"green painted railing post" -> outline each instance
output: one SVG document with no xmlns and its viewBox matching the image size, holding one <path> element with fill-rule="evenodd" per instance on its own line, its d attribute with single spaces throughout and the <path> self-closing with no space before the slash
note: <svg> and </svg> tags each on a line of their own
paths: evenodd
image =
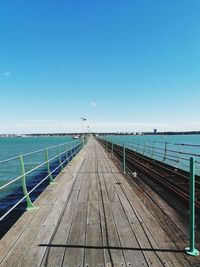
<svg viewBox="0 0 200 267">
<path fill-rule="evenodd" d="M 66 143 L 66 159 L 67 165 L 69 163 L 68 152 L 68 147 Z"/>
<path fill-rule="evenodd" d="M 139 140 L 137 143 L 136 153 L 138 153 L 139 147 Z"/>
<path fill-rule="evenodd" d="M 144 141 L 144 145 L 143 156 L 145 154 L 146 148 L 146 141 Z"/>
<path fill-rule="evenodd" d="M 195 161 L 193 157 L 191 157 L 190 160 L 190 247 L 188 247 L 185 249 L 187 254 L 191 255 L 192 256 L 197 256 L 199 255 L 199 251 L 195 248 Z"/>
<path fill-rule="evenodd" d="M 21 154 L 20 159 L 20 164 L 22 176 L 22 184 L 24 196 L 26 197 L 27 208 L 25 209 L 29 211 L 30 210 L 32 210 L 37 209 L 36 205 L 35 207 L 31 200 L 29 195 L 28 194 L 26 183 L 26 178 L 25 169 L 23 157 Z"/>
<path fill-rule="evenodd" d="M 74 154 L 73 145 L 71 147 L 71 156 L 73 159 Z"/>
<path fill-rule="evenodd" d="M 61 152 L 60 146 L 58 146 L 59 160 L 59 165 L 61 166 L 61 170 L 65 169 L 63 167 L 62 161 Z"/>
<path fill-rule="evenodd" d="M 84 142 L 82 142 L 82 149 L 84 146 Z"/>
<path fill-rule="evenodd" d="M 76 155 L 78 151 L 78 145 L 76 144 L 74 148 L 74 155 Z"/>
<path fill-rule="evenodd" d="M 123 173 L 126 173 L 126 155 L 125 142 L 123 144 Z"/>
<path fill-rule="evenodd" d="M 167 144 L 169 143 L 165 142 L 164 155 L 163 160 L 164 162 L 167 156 Z"/>
<path fill-rule="evenodd" d="M 152 158 L 154 155 L 154 150 L 155 146 L 155 142 L 154 140 L 153 144 L 151 156 Z"/>
<path fill-rule="evenodd" d="M 113 160 L 113 141 L 111 144 L 111 156 Z"/>
<path fill-rule="evenodd" d="M 45 149 L 45 154 L 47 165 L 47 170 L 49 177 L 49 183 L 51 184 L 55 184 L 55 182 L 52 176 L 50 168 L 49 159 L 48 149 Z"/>
</svg>

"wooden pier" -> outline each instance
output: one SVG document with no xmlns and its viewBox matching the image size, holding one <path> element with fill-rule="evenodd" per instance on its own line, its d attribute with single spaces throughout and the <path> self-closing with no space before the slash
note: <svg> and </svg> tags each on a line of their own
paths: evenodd
<svg viewBox="0 0 200 267">
<path fill-rule="evenodd" d="M 60 266 L 79 267 L 106 267 L 110 266 L 137 267 L 190 267 L 200 266 L 200 257 L 191 257 L 185 254 L 184 249 L 188 244 L 188 225 L 187 221 L 147 186 L 142 189 L 134 181 L 130 184 L 98 142 L 92 136 L 86 145 L 57 178 L 57 184 L 48 186 L 34 203 L 39 208 L 34 211 L 25 212 L 0 242 L 0 266 L 11 267 L 23 266 L 28 267 Z M 197 234 L 197 245 L 200 246 L 200 238 Z"/>
</svg>

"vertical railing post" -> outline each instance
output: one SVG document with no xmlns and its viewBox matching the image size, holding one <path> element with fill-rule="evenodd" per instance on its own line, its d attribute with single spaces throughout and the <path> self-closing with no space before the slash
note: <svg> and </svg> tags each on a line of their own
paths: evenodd
<svg viewBox="0 0 200 267">
<path fill-rule="evenodd" d="M 111 157 L 113 160 L 113 142 L 112 140 L 111 147 Z"/>
<path fill-rule="evenodd" d="M 154 140 L 153 143 L 153 144 L 151 156 L 153 159 L 154 154 L 155 142 Z"/>
<path fill-rule="evenodd" d="M 167 156 L 167 144 L 169 143 L 165 142 L 164 153 L 163 161 L 165 161 Z"/>
<path fill-rule="evenodd" d="M 50 168 L 49 159 L 48 149 L 45 149 L 45 154 L 47 165 L 47 170 L 49 177 L 49 183 L 51 184 L 55 184 L 55 182 L 52 176 Z"/>
<path fill-rule="evenodd" d="M 84 142 L 82 142 L 82 149 L 84 146 Z"/>
<path fill-rule="evenodd" d="M 21 154 L 20 159 L 20 164 L 22 176 L 22 186 L 24 195 L 26 199 L 27 206 L 26 210 L 29 210 L 27 211 L 37 209 L 37 207 L 35 207 L 31 200 L 29 195 L 28 194 L 26 183 L 26 178 L 25 169 L 23 157 Z"/>
<path fill-rule="evenodd" d="M 126 173 L 126 155 L 125 142 L 123 144 L 123 173 Z"/>
<path fill-rule="evenodd" d="M 59 165 L 61 166 L 61 170 L 65 169 L 63 167 L 62 161 L 61 152 L 60 146 L 58 146 L 59 160 Z"/>
<path fill-rule="evenodd" d="M 71 145 L 71 159 L 73 159 L 73 158 L 74 154 L 73 156 L 74 150 L 73 149 L 73 145 Z"/>
<path fill-rule="evenodd" d="M 77 143 L 75 147 L 75 154 L 77 154 L 79 150 L 79 143 Z"/>
<path fill-rule="evenodd" d="M 74 157 L 77 153 L 78 147 L 78 144 L 75 144 L 74 151 Z"/>
<path fill-rule="evenodd" d="M 191 255 L 192 256 L 197 256 L 199 255 L 199 251 L 195 248 L 195 161 L 193 157 L 191 157 L 190 160 L 190 247 L 188 247 L 185 249 L 187 254 Z"/>
<path fill-rule="evenodd" d="M 66 164 L 70 163 L 69 162 L 68 153 L 68 147 L 66 143 Z"/>
<path fill-rule="evenodd" d="M 144 139 L 144 145 L 143 156 L 145 154 L 146 148 L 146 141 Z"/>
<path fill-rule="evenodd" d="M 137 141 L 137 144 L 136 153 L 138 153 L 139 147 L 139 141 Z"/>
</svg>

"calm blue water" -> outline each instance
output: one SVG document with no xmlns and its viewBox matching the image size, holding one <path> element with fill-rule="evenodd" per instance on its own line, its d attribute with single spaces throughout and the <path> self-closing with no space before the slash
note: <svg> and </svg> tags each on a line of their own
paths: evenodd
<svg viewBox="0 0 200 267">
<path fill-rule="evenodd" d="M 20 155 L 34 151 L 61 144 L 74 141 L 71 137 L 31 137 L 29 138 L 0 138 L 0 161 L 14 157 Z M 8 163 L 0 164 L 0 185 L 4 184 L 5 182 L 10 180 L 21 174 L 19 158 Z M 36 154 L 24 157 L 25 166 L 26 172 L 32 168 L 38 164 L 45 161 L 45 153 L 41 152 Z M 57 148 L 49 150 L 49 157 L 52 157 L 59 153 Z"/>
<path fill-rule="evenodd" d="M 70 137 L 41 137 L 33 138 L 0 138 L 0 161 L 1 161 L 27 153 L 61 144 L 67 144 L 65 145 L 61 145 L 59 149 L 57 147 L 49 149 L 49 158 L 52 158 L 59 154 L 59 152 L 63 152 L 62 161 L 63 163 L 68 157 L 71 161 L 71 147 L 80 142 L 80 140 L 75 141 Z M 20 200 L 24 196 L 22 188 L 22 180 L 21 178 L 0 191 L 0 217 L 2 216 Z M 18 158 L 11 161 L 3 163 L 0 163 L 0 186 L 5 184 L 21 175 L 20 160 Z M 26 201 L 24 200 L 21 204 L 16 207 L 9 215 L 5 217 L 0 229 L 0 237 L 12 226 L 17 219 L 24 211 L 26 207 Z M 27 175 L 26 174 L 27 188 L 28 192 L 48 175 L 46 163 L 45 165 Z M 46 161 L 45 151 L 42 151 L 35 154 L 27 155 L 23 157 L 26 172 L 43 163 Z M 30 196 L 31 200 L 34 201 L 49 183 L 49 178 L 36 188 Z M 56 158 L 50 162 L 50 170 L 52 171 L 60 165 L 59 158 Z M 61 170 L 60 166 L 52 176 L 54 179 Z M 69 149 L 68 153 L 65 151 Z M 66 162 L 64 166 L 68 163 Z"/>
<path fill-rule="evenodd" d="M 0 161 L 14 157 L 23 154 L 54 146 L 60 144 L 69 143 L 69 149 L 70 147 L 70 142 L 75 141 L 70 137 L 39 137 L 35 138 L 29 137 L 31 138 L 0 138 Z M 20 176 L 21 174 L 20 160 L 18 158 L 11 161 L 4 163 L 0 164 L 0 186 Z M 35 154 L 24 156 L 24 163 L 26 172 L 41 164 L 46 161 L 45 153 L 46 152 L 42 151 Z M 47 170 L 46 165 L 42 166 L 42 167 L 28 175 L 27 175 L 26 179 L 31 190 L 30 185 L 33 187 L 38 179 L 37 179 L 40 175 L 40 180 L 47 174 Z M 21 194 L 22 188 L 21 184 L 22 182 L 20 178 L 19 180 L 10 185 L 4 189 L 0 190 L 0 200 L 4 198 L 18 188 L 19 188 L 18 193 Z M 49 158 L 52 158 L 60 153 L 57 147 L 49 150 Z M 51 167 L 58 165 L 58 158 L 51 162 Z M 64 152 L 68 146 L 60 146 L 60 152 Z M 66 157 L 65 153 L 62 158 Z M 56 172 L 54 176 L 56 176 Z"/>
<path fill-rule="evenodd" d="M 126 147 L 145 155 L 158 160 L 166 163 L 178 168 L 188 171 L 189 169 L 189 159 L 192 155 L 196 160 L 196 171 L 199 176 L 200 174 L 200 135 L 156 135 L 126 136 L 122 136 L 106 136 L 105 139 L 109 141 L 114 141 L 112 142 L 122 144 L 125 142 Z"/>
<path fill-rule="evenodd" d="M 0 161 L 6 159 L 10 158 L 33 151 L 60 144 L 72 141 L 74 140 L 70 137 L 29 137 L 25 138 L 0 138 Z"/>
</svg>

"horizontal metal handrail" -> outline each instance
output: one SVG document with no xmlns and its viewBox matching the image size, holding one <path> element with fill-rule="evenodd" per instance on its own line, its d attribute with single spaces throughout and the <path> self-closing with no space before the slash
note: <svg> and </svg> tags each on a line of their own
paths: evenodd
<svg viewBox="0 0 200 267">
<path fill-rule="evenodd" d="M 17 177 L 5 184 L 0 187 L 0 190 L 15 182 L 21 178 L 22 178 L 23 175 L 21 175 Z"/>
<path fill-rule="evenodd" d="M 195 161 L 197 170 L 199 167 L 200 169 L 200 151 L 196 150 L 200 147 L 200 145 L 181 144 L 169 142 L 164 142 L 148 140 L 131 141 L 131 140 L 124 139 L 119 140 L 119 139 L 115 137 L 113 139 L 110 135 L 110 137 L 100 137 L 100 138 L 104 143 L 107 149 L 109 149 L 108 145 L 106 145 L 107 142 L 111 144 L 110 147 L 112 147 L 112 144 L 118 145 L 123 148 L 123 144 L 125 144 L 125 147 L 130 149 L 135 152 L 140 154 L 145 155 L 153 159 L 159 160 L 160 162 L 164 162 L 169 164 L 177 168 L 177 165 L 184 170 L 187 169 L 190 161 L 190 157 L 196 156 L 194 157 L 196 157 Z M 189 150 L 183 151 L 184 147 L 185 146 L 190 147 L 194 147 L 194 150 L 190 152 Z M 180 147 L 176 150 L 175 146 L 179 146 Z M 153 145 L 150 144 L 153 143 Z M 159 145 L 162 144 L 164 145 Z M 188 165 L 185 164 L 187 163 Z"/>
<path fill-rule="evenodd" d="M 0 190 L 4 188 L 8 185 L 9 185 L 18 180 L 23 177 L 21 176 L 23 175 L 21 175 L 17 177 L 5 184 L 1 186 L 0 185 Z M 25 175 L 27 175 L 34 171 L 38 169 L 47 163 L 48 161 L 46 161 L 44 162 L 32 169 L 27 172 L 25 172 Z M 71 148 L 65 151 L 60 153 L 60 154 L 53 157 L 49 159 L 49 163 L 51 161 L 52 161 L 57 158 L 61 155 L 62 155 L 70 151 Z M 47 149 L 49 150 L 50 149 L 54 147 L 47 147 L 49 148 L 43 149 L 36 151 L 34 152 L 42 152 L 46 150 Z M 31 153 L 27 153 L 22 155 L 23 157 L 27 155 L 31 155 Z M 63 145 L 70 144 L 73 142 L 68 142 L 70 143 L 60 144 Z M 21 157 L 19 156 L 14 159 L 18 159 Z M 6 163 L 10 160 L 7 160 L 3 163 Z M 57 145 L 56 147 L 55 145 L 54 148 L 59 146 L 61 145 Z M 15 158 L 11 159 L 12 160 Z"/>
<path fill-rule="evenodd" d="M 58 145 L 53 146 L 49 147 L 46 148 L 44 149 L 41 149 L 34 151 L 23 154 L 22 155 L 23 157 L 27 156 L 41 152 L 46 151 L 44 150 L 47 149 L 49 149 L 47 150 L 51 149 L 61 146 L 67 145 L 77 142 L 76 140 L 69 142 L 60 144 Z M 0 161 L 0 164 L 7 163 L 7 162 L 15 160 L 20 158 L 20 155 L 7 159 Z"/>
<path fill-rule="evenodd" d="M 200 157 L 200 154 L 194 153 L 184 152 L 170 149 L 166 149 L 167 152 L 170 152 L 178 154 L 187 155 L 191 156 Z M 165 150 L 165 148 L 153 146 L 146 145 L 146 148 L 154 148 L 154 150 L 166 151 Z M 117 141 L 110 139 L 112 140 L 108 139 L 102 139 L 109 142 L 112 142 L 121 146 L 122 145 L 124 141 L 120 141 L 116 142 Z M 125 141 L 126 144 L 133 144 L 138 146 L 144 148 L 144 143 L 139 143 L 138 141 L 138 143 L 127 141 L 127 142 Z M 167 142 L 162 142 L 154 141 L 155 142 L 153 143 L 158 143 L 174 145 L 184 146 L 186 144 L 178 144 Z M 191 145 L 187 144 L 187 146 L 195 147 L 199 147 L 200 149 L 200 146 L 196 145 Z M 146 143 L 150 142 L 154 142 L 149 140 L 144 142 L 146 142 Z"/>
<path fill-rule="evenodd" d="M 50 150 L 51 149 L 62 146 L 67 145 L 78 142 L 76 141 L 72 141 L 70 142 L 64 143 L 57 145 L 45 148 L 45 149 L 42 149 L 35 151 L 23 154 L 23 156 L 27 156 L 41 152 L 46 151 L 44 150 L 46 149 Z"/>
<path fill-rule="evenodd" d="M 0 187 L 0 190 L 7 188 L 8 186 L 21 179 L 22 179 L 22 181 L 24 196 L 7 211 L 0 217 L 0 221 L 1 221 L 9 214 L 21 203 L 26 199 L 27 203 L 27 209 L 31 209 L 35 208 L 29 197 L 32 192 L 37 188 L 46 180 L 50 177 L 50 184 L 54 183 L 54 179 L 52 178 L 52 174 L 54 174 L 60 167 L 62 168 L 64 164 L 70 160 L 83 146 L 84 144 L 82 140 L 79 143 L 76 139 L 76 141 L 61 144 L 32 152 L 24 154 L 20 156 L 3 161 L 0 163 L 6 163 L 14 159 L 20 159 L 22 174 L 19 176 L 13 179 Z M 47 168 L 48 174 L 28 192 L 27 189 L 27 185 L 26 176 L 31 173 L 45 165 L 47 165 Z M 23 158 L 24 157 L 28 155 L 32 155 L 39 152 L 45 152 L 48 159 L 30 170 L 26 172 L 25 170 Z M 65 150 L 61 152 L 59 148 L 59 153 L 51 158 L 48 158 L 48 151 L 53 148 L 60 147 L 65 145 Z M 57 158 L 59 158 L 59 165 L 51 171 L 50 168 L 50 164 L 48 164 L 56 159 Z M 65 153 L 65 160 L 62 161 L 62 157 Z"/>
</svg>

